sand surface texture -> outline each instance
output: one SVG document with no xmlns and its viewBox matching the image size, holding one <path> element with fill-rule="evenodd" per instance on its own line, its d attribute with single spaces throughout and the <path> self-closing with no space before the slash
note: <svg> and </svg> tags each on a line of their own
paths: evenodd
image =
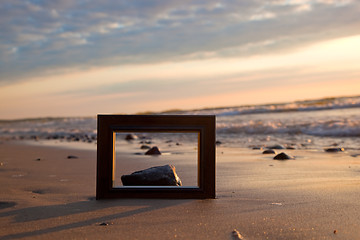
<svg viewBox="0 0 360 240">
<path fill-rule="evenodd" d="M 15 142 L 1 142 L 0 147 L 0 239 L 233 239 L 239 239 L 240 234 L 244 239 L 360 239 L 360 156 L 353 157 L 345 152 L 336 153 L 302 150 L 285 150 L 297 159 L 281 161 L 272 160 L 274 155 L 263 155 L 260 150 L 217 148 L 217 199 L 203 200 L 125 199 L 95 201 L 96 168 L 96 149 L 87 150 L 31 145 Z M 123 166 L 132 159 L 124 157 Z M 186 165 L 179 167 L 182 172 L 186 173 Z M 68 158 L 69 154 L 78 158 Z M 235 228 L 239 235 L 232 232 Z M 160 157 L 152 160 L 161 161 Z"/>
</svg>

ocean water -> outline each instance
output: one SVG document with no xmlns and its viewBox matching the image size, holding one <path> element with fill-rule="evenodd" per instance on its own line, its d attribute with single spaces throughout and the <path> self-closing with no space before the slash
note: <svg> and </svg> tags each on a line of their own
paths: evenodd
<svg viewBox="0 0 360 240">
<path fill-rule="evenodd" d="M 351 152 L 359 152 L 360 148 L 360 96 L 354 97 L 331 98 L 287 103 L 218 108 L 187 111 L 167 112 L 167 114 L 216 115 L 216 129 L 217 139 L 223 146 L 237 148 L 265 147 L 276 144 L 281 144 L 287 147 L 299 149 L 307 149 L 322 150 L 327 147 L 342 147 Z M 97 130 L 96 116 L 90 117 L 48 118 L 13 120 L 9 121 L 5 120 L 0 121 L 0 139 L 47 140 L 55 140 L 71 142 L 79 142 L 92 143 L 96 142 Z"/>
</svg>

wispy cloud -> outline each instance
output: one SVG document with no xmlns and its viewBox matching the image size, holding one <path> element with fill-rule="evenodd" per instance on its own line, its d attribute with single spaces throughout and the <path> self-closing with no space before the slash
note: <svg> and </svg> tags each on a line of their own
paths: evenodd
<svg viewBox="0 0 360 240">
<path fill-rule="evenodd" d="M 348 0 L 309 0 L 235 1 L 231 0 L 219 2 L 211 0 L 155 1 L 142 0 L 128 1 L 81 1 L 59 0 L 50 1 L 34 0 L 5 0 L 0 3 L 0 69 L 2 82 L 13 80 L 22 76 L 37 75 L 49 70 L 83 67 L 137 63 L 148 63 L 189 59 L 236 56 L 246 56 L 283 50 L 327 39 L 360 34 L 360 2 Z"/>
</svg>

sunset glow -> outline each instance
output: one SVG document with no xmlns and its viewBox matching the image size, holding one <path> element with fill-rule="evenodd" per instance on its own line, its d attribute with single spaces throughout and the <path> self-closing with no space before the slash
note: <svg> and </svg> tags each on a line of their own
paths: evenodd
<svg viewBox="0 0 360 240">
<path fill-rule="evenodd" d="M 162 39 L 164 43 L 162 47 L 146 39 L 137 38 L 138 49 L 131 50 L 133 45 L 126 46 L 127 36 L 124 29 L 135 28 L 137 23 L 129 21 L 123 24 L 116 22 L 99 27 L 98 31 L 87 29 L 58 33 L 61 38 L 73 40 L 60 43 L 50 39 L 46 31 L 37 36 L 22 31 L 14 30 L 15 26 L 10 25 L 6 27 L 14 39 L 14 47 L 8 40 L 1 40 L 0 45 L 1 56 L 0 95 L 0 119 L 48 116 L 93 116 L 100 113 L 134 113 L 146 111 L 162 111 L 170 109 L 188 109 L 288 101 L 335 96 L 360 95 L 360 53 L 358 49 L 360 42 L 359 21 L 346 25 L 339 25 L 340 19 L 329 29 L 316 22 L 315 12 L 337 11 L 351 15 L 360 9 L 359 3 L 355 1 L 347 1 L 342 4 L 337 1 L 320 1 L 316 4 L 311 1 L 295 1 L 290 4 L 298 16 L 298 22 L 294 23 L 298 29 L 281 32 L 277 36 L 269 35 L 246 28 L 246 24 L 252 27 L 255 21 L 259 29 L 263 26 L 276 27 L 279 21 L 286 21 L 290 16 L 282 12 L 278 14 L 274 11 L 282 6 L 277 0 L 263 6 L 273 10 L 272 14 L 255 15 L 251 18 L 238 20 L 242 25 L 237 27 L 246 29 L 244 33 L 224 33 L 224 26 L 217 25 L 222 21 L 230 28 L 235 27 L 231 6 L 212 5 L 210 0 L 207 6 L 209 16 L 196 17 L 204 20 L 211 16 L 209 7 L 218 8 L 217 23 L 213 22 L 214 33 L 213 38 L 203 43 L 208 46 L 197 45 L 197 41 L 204 37 L 196 33 L 196 25 L 188 31 L 194 31 L 192 35 L 184 36 L 183 43 L 177 42 L 178 49 L 169 50 L 176 38 Z M 110 52 L 111 46 L 100 45 L 110 43 L 99 40 L 98 47 L 103 50 L 99 55 L 89 56 L 94 52 L 87 47 L 90 43 L 95 44 L 95 39 L 90 40 L 90 32 L 96 36 L 113 36 L 112 42 L 116 53 Z M 59 2 L 52 9 L 54 23 L 62 24 L 60 10 L 71 12 L 75 9 L 68 9 Z M 176 34 L 181 35 L 185 29 L 175 27 L 169 24 L 157 34 Z M 191 9 L 175 3 L 156 11 L 171 13 L 177 9 L 191 11 Z M 54 58 L 47 58 L 48 49 L 52 40 L 52 48 L 65 51 Z M 315 24 L 310 29 L 302 29 L 307 17 L 314 17 Z M 149 34 L 149 38 L 157 38 L 148 32 L 155 22 L 142 26 L 144 33 Z M 249 3 L 249 8 L 244 7 L 239 10 L 250 16 L 255 11 Z M 160 16 L 144 6 L 143 10 L 155 18 Z M 180 24 L 190 16 L 181 16 L 172 22 Z M 334 34 L 336 29 L 345 29 L 341 34 Z M 49 5 L 40 5 L 40 9 L 50 9 Z M 39 4 L 29 0 L 28 5 L 34 6 Z M 129 10 L 129 19 L 136 19 Z M 43 49 L 36 47 L 36 43 L 44 45 Z M 223 34 L 216 36 L 215 28 Z M 75 48 L 70 47 L 70 43 L 79 46 Z M 230 38 L 239 38 L 238 43 Z M 34 59 L 25 63 L 25 58 Z M 5 11 L 5 2 L 1 11 Z M 43 26 L 39 23 L 39 32 Z M 64 60 L 68 57 L 70 64 Z M 200 8 L 205 6 L 194 4 Z"/>
</svg>

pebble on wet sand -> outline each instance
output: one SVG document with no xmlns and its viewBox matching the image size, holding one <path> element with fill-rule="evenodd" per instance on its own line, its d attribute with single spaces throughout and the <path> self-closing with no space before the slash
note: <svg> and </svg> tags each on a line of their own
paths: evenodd
<svg viewBox="0 0 360 240">
<path fill-rule="evenodd" d="M 157 149 L 159 148 L 155 146 L 153 147 L 146 152 L 145 155 L 161 155 L 161 153 L 159 149 Z"/>
<path fill-rule="evenodd" d="M 343 148 L 328 148 L 324 150 L 326 151 L 324 152 L 329 152 L 333 153 L 338 152 L 343 152 L 346 150 Z"/>
<path fill-rule="evenodd" d="M 287 154 L 283 152 L 280 152 L 282 153 L 276 155 L 273 159 L 276 160 L 284 160 L 295 159 L 294 157 Z"/>
<path fill-rule="evenodd" d="M 276 152 L 272 149 L 268 149 L 266 150 L 265 150 L 261 153 L 266 154 L 275 154 Z"/>
<path fill-rule="evenodd" d="M 150 149 L 151 147 L 147 145 L 143 145 L 139 148 L 144 149 Z"/>
<path fill-rule="evenodd" d="M 132 134 L 128 134 L 125 136 L 125 140 L 130 141 L 130 140 L 134 140 L 138 138 L 136 135 Z"/>
</svg>

